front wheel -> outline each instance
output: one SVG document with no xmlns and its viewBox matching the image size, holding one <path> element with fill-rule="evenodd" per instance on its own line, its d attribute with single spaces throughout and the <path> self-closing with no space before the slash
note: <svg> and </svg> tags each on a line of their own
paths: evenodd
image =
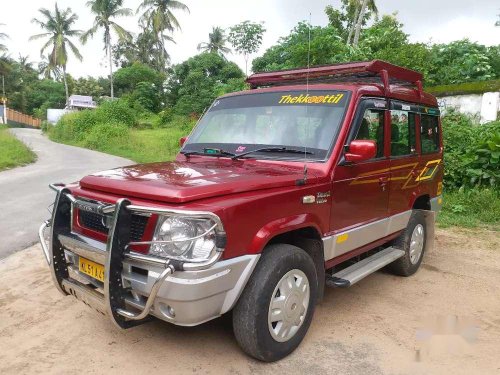
<svg viewBox="0 0 500 375">
<path fill-rule="evenodd" d="M 313 260 L 306 252 L 299 248 L 291 245 L 277 244 L 266 248 L 233 312 L 233 328 L 237 341 L 246 353 L 260 360 L 269 362 L 281 359 L 296 349 L 304 337 L 311 323 L 317 297 L 317 276 Z"/>
</svg>

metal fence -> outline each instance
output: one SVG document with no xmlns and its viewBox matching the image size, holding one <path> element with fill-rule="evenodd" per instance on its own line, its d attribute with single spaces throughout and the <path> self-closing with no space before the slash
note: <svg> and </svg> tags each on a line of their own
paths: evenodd
<svg viewBox="0 0 500 375">
<path fill-rule="evenodd" d="M 41 124 L 41 120 L 32 116 L 24 114 L 14 110 L 7 108 L 7 123 L 11 124 L 22 125 L 33 127 L 40 128 Z"/>
</svg>

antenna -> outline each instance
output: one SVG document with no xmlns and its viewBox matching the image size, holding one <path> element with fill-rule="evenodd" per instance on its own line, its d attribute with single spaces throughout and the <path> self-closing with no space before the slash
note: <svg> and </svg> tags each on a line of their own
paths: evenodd
<svg viewBox="0 0 500 375">
<path fill-rule="evenodd" d="M 311 42 L 311 12 L 309 13 L 308 36 L 308 47 L 307 62 L 306 85 L 306 97 L 308 97 L 309 89 L 310 62 Z M 307 180 L 307 175 L 308 171 L 307 164 L 307 139 L 309 136 L 310 122 L 310 118 L 308 112 L 308 106 L 306 102 L 306 115 L 307 119 L 306 132 L 306 139 L 304 145 L 304 174 L 302 184 L 305 184 Z"/>
</svg>

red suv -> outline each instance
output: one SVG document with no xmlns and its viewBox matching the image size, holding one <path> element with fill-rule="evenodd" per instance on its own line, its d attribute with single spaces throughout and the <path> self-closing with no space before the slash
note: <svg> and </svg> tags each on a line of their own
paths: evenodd
<svg viewBox="0 0 500 375">
<path fill-rule="evenodd" d="M 434 97 L 422 91 L 422 74 L 381 61 L 373 61 L 255 74 L 248 78 L 251 90 L 229 94 L 215 100 L 187 139 L 182 139 L 182 149 L 173 162 L 134 165 L 89 175 L 77 183 L 50 185 L 57 192 L 52 218 L 40 227 L 40 240 L 56 286 L 64 294 L 71 294 L 107 316 L 120 328 L 129 328 L 155 317 L 177 325 L 193 326 L 232 312 L 235 337 L 245 352 L 263 361 L 275 361 L 292 352 L 301 342 L 310 325 L 316 304 L 322 299 L 324 286 L 348 287 L 384 266 L 401 276 L 410 276 L 418 270 L 426 250 L 431 246 L 435 213 L 442 204 L 443 149 L 438 105 Z M 49 242 L 44 241 L 45 229 L 50 229 Z"/>
</svg>

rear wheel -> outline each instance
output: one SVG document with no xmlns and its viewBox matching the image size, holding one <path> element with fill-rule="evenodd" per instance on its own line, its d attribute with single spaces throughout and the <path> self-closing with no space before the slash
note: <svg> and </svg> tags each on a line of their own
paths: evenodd
<svg viewBox="0 0 500 375">
<path fill-rule="evenodd" d="M 422 261 L 426 246 L 426 239 L 427 229 L 424 215 L 421 211 L 415 210 L 409 220 L 407 227 L 395 241 L 394 246 L 405 251 L 405 255 L 389 265 L 389 269 L 394 273 L 401 276 L 409 276 L 414 274 L 418 269 Z"/>
<path fill-rule="evenodd" d="M 279 360 L 295 350 L 304 337 L 310 325 L 317 297 L 317 277 L 314 264 L 310 256 L 300 248 L 290 245 L 278 244 L 269 246 L 264 252 L 233 312 L 233 328 L 237 341 L 246 353 L 260 360 L 269 362 Z"/>
</svg>

